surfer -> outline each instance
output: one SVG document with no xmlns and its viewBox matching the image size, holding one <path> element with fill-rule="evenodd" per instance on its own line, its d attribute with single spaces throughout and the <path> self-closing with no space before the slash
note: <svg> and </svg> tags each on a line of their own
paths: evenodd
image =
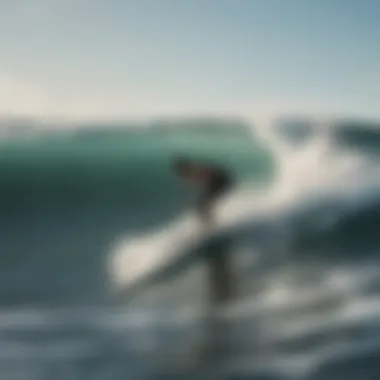
<svg viewBox="0 0 380 380">
<path fill-rule="evenodd" d="M 213 222 L 212 211 L 217 200 L 229 190 L 231 189 L 233 182 L 230 173 L 225 169 L 215 165 L 205 164 L 194 161 L 184 157 L 176 157 L 173 162 L 174 170 L 179 177 L 187 181 L 200 184 L 203 186 L 203 190 L 198 202 L 197 208 L 202 220 L 208 224 Z"/>
<path fill-rule="evenodd" d="M 229 253 L 229 249 L 222 244 L 212 247 L 206 260 L 206 270 L 207 286 L 209 293 L 209 305 L 210 318 L 207 322 L 209 332 L 206 345 L 200 352 L 202 359 L 208 361 L 215 357 L 219 356 L 225 348 L 219 339 L 223 336 L 226 331 L 226 326 L 219 323 L 218 318 L 212 318 L 213 312 L 224 305 L 236 295 L 236 279 L 234 274 L 234 270 Z M 202 186 L 202 192 L 197 202 L 197 209 L 202 221 L 206 227 L 210 227 L 214 221 L 212 214 L 216 202 L 232 188 L 234 182 L 230 173 L 225 169 L 217 165 L 207 164 L 201 163 L 185 157 L 176 157 L 173 161 L 174 172 L 183 180 L 199 184 Z"/>
</svg>

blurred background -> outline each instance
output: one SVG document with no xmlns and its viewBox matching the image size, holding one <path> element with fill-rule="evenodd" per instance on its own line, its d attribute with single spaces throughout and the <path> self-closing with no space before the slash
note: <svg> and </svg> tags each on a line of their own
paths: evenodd
<svg viewBox="0 0 380 380">
<path fill-rule="evenodd" d="M 172 378 L 259 379 L 380 379 L 380 277 L 378 273 L 380 205 L 380 115 L 376 101 L 380 95 L 380 56 L 378 15 L 380 6 L 376 0 L 306 2 L 299 0 L 195 0 L 191 1 L 115 0 L 0 0 L 0 290 L 0 375 L 5 379 L 147 379 Z M 218 226 L 211 234 L 201 230 L 188 205 L 198 194 L 184 191 L 171 169 L 171 158 L 179 153 L 228 168 L 237 185 L 219 204 L 216 211 Z M 206 263 L 210 254 L 227 253 L 236 278 L 237 296 L 209 314 Z M 216 337 L 224 352 L 214 361 L 208 361 L 201 348 Z"/>
</svg>

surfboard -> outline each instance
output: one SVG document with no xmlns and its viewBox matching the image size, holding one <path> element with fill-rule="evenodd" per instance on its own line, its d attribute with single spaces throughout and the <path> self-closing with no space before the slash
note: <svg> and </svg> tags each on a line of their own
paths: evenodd
<svg viewBox="0 0 380 380">
<path fill-rule="evenodd" d="M 114 256 L 121 258 L 115 260 L 111 270 L 116 278 L 116 293 L 119 300 L 128 300 L 141 291 L 161 282 L 168 281 L 192 267 L 197 262 L 224 249 L 242 234 L 249 230 L 249 234 L 252 235 L 252 223 L 260 222 L 261 226 L 264 219 L 261 213 L 256 212 L 253 222 L 251 213 L 247 214 L 247 207 L 241 208 L 243 216 L 250 216 L 248 224 L 245 217 L 236 222 L 240 216 L 236 211 L 236 204 L 229 205 L 223 201 L 223 206 L 218 209 L 214 219 L 218 222 L 205 227 L 195 212 L 189 212 L 185 213 L 171 223 L 160 230 L 145 234 L 132 240 L 128 240 L 115 249 Z M 132 276 L 125 273 L 129 270 L 133 272 Z"/>
<path fill-rule="evenodd" d="M 157 279 L 157 281 L 166 275 L 166 271 L 170 272 L 169 268 L 176 268 L 179 264 L 180 250 L 186 248 L 190 249 L 204 238 L 205 232 L 194 213 L 186 213 L 181 216 L 167 225 L 158 230 L 141 235 L 134 238 L 119 242 L 114 248 L 113 257 L 110 270 L 114 278 L 114 282 L 117 288 L 133 289 L 138 284 L 148 284 Z M 164 272 L 163 268 L 167 268 Z"/>
<path fill-rule="evenodd" d="M 171 231 L 170 236 L 166 236 L 167 240 L 160 248 L 162 250 L 167 249 L 165 256 L 158 248 L 155 244 L 156 254 L 160 256 L 161 261 L 157 266 L 158 258 L 151 265 L 151 269 L 147 271 L 133 281 L 127 284 L 117 292 L 117 299 L 125 301 L 131 300 L 137 295 L 143 291 L 153 287 L 158 284 L 170 281 L 190 268 L 199 261 L 203 260 L 212 256 L 220 254 L 221 250 L 225 251 L 233 240 L 234 235 L 234 231 L 225 231 L 221 228 L 215 225 L 207 229 L 203 228 L 197 221 L 196 225 L 182 221 L 182 223 L 187 225 L 188 229 L 177 228 L 176 233 Z M 141 238 L 147 245 L 147 237 Z M 155 240 L 154 236 L 150 236 L 150 239 Z M 178 233 L 181 229 L 182 234 Z"/>
</svg>

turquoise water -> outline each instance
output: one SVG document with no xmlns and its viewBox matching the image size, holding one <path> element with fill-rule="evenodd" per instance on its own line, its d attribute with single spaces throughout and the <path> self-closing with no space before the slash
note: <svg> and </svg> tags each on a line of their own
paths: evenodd
<svg viewBox="0 0 380 380">
<path fill-rule="evenodd" d="M 252 137 L 248 130 L 214 130 L 208 131 L 183 129 L 179 131 L 153 130 L 116 130 L 107 132 L 91 129 L 70 133 L 36 137 L 25 140 L 3 141 L 0 150 L 0 173 L 2 185 L 0 189 L 0 206 L 2 211 L 0 220 L 3 263 L 1 270 L 7 286 L 1 289 L 3 303 L 46 301 L 58 302 L 62 299 L 70 301 L 73 297 L 78 303 L 82 296 L 84 303 L 89 297 L 91 302 L 106 295 L 107 284 L 106 259 L 112 244 L 119 237 L 159 225 L 175 217 L 183 207 L 182 196 L 177 180 L 171 171 L 171 160 L 174 155 L 180 153 L 226 166 L 236 178 L 237 182 L 252 181 L 263 183 L 269 180 L 274 167 L 273 157 L 260 139 Z M 14 281 L 15 291 L 11 289 L 8 280 L 9 276 L 20 281 Z"/>
<path fill-rule="evenodd" d="M 133 303 L 110 304 L 111 279 L 109 260 L 117 242 L 151 235 L 177 218 L 185 208 L 180 186 L 169 169 L 172 155 L 185 153 L 195 158 L 212 161 L 229 168 L 241 186 L 252 189 L 252 195 L 239 200 L 245 219 L 231 225 L 215 237 L 217 244 L 228 244 L 235 257 L 242 296 L 226 308 L 233 351 L 220 362 L 195 373 L 198 378 L 351 379 L 377 379 L 380 375 L 377 357 L 379 353 L 379 277 L 377 272 L 379 245 L 377 229 L 380 219 L 378 156 L 379 127 L 361 122 L 345 123 L 324 133 L 320 127 L 311 124 L 302 126 L 307 129 L 277 127 L 269 137 L 257 126 L 230 120 L 161 122 L 136 129 L 107 125 L 90 126 L 81 130 L 40 133 L 27 138 L 2 141 L 0 147 L 0 304 L 0 373 L 6 379 L 88 379 L 195 377 L 192 372 L 173 373 L 184 348 L 193 340 L 203 336 L 201 314 L 192 306 L 204 290 L 201 279 L 202 264 L 178 273 L 170 282 L 166 279 L 154 285 L 155 294 L 150 289 Z M 197 259 L 210 242 L 202 241 L 188 254 Z M 132 270 L 141 253 L 135 251 L 136 257 L 128 261 Z M 232 218 L 235 205 L 224 213 Z M 172 244 L 187 251 L 177 239 Z M 254 206 L 261 211 L 249 211 Z"/>
</svg>

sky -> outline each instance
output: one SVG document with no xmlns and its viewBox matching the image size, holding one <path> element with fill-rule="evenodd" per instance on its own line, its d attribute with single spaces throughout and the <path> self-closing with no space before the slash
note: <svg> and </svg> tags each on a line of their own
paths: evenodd
<svg viewBox="0 0 380 380">
<path fill-rule="evenodd" d="M 31 115 L 41 117 L 94 118 L 153 117 L 158 115 L 237 114 L 253 117 L 285 112 L 302 113 L 333 113 L 379 117 L 380 81 L 380 0 L 83 0 L 0 0 L 0 115 Z"/>
</svg>

